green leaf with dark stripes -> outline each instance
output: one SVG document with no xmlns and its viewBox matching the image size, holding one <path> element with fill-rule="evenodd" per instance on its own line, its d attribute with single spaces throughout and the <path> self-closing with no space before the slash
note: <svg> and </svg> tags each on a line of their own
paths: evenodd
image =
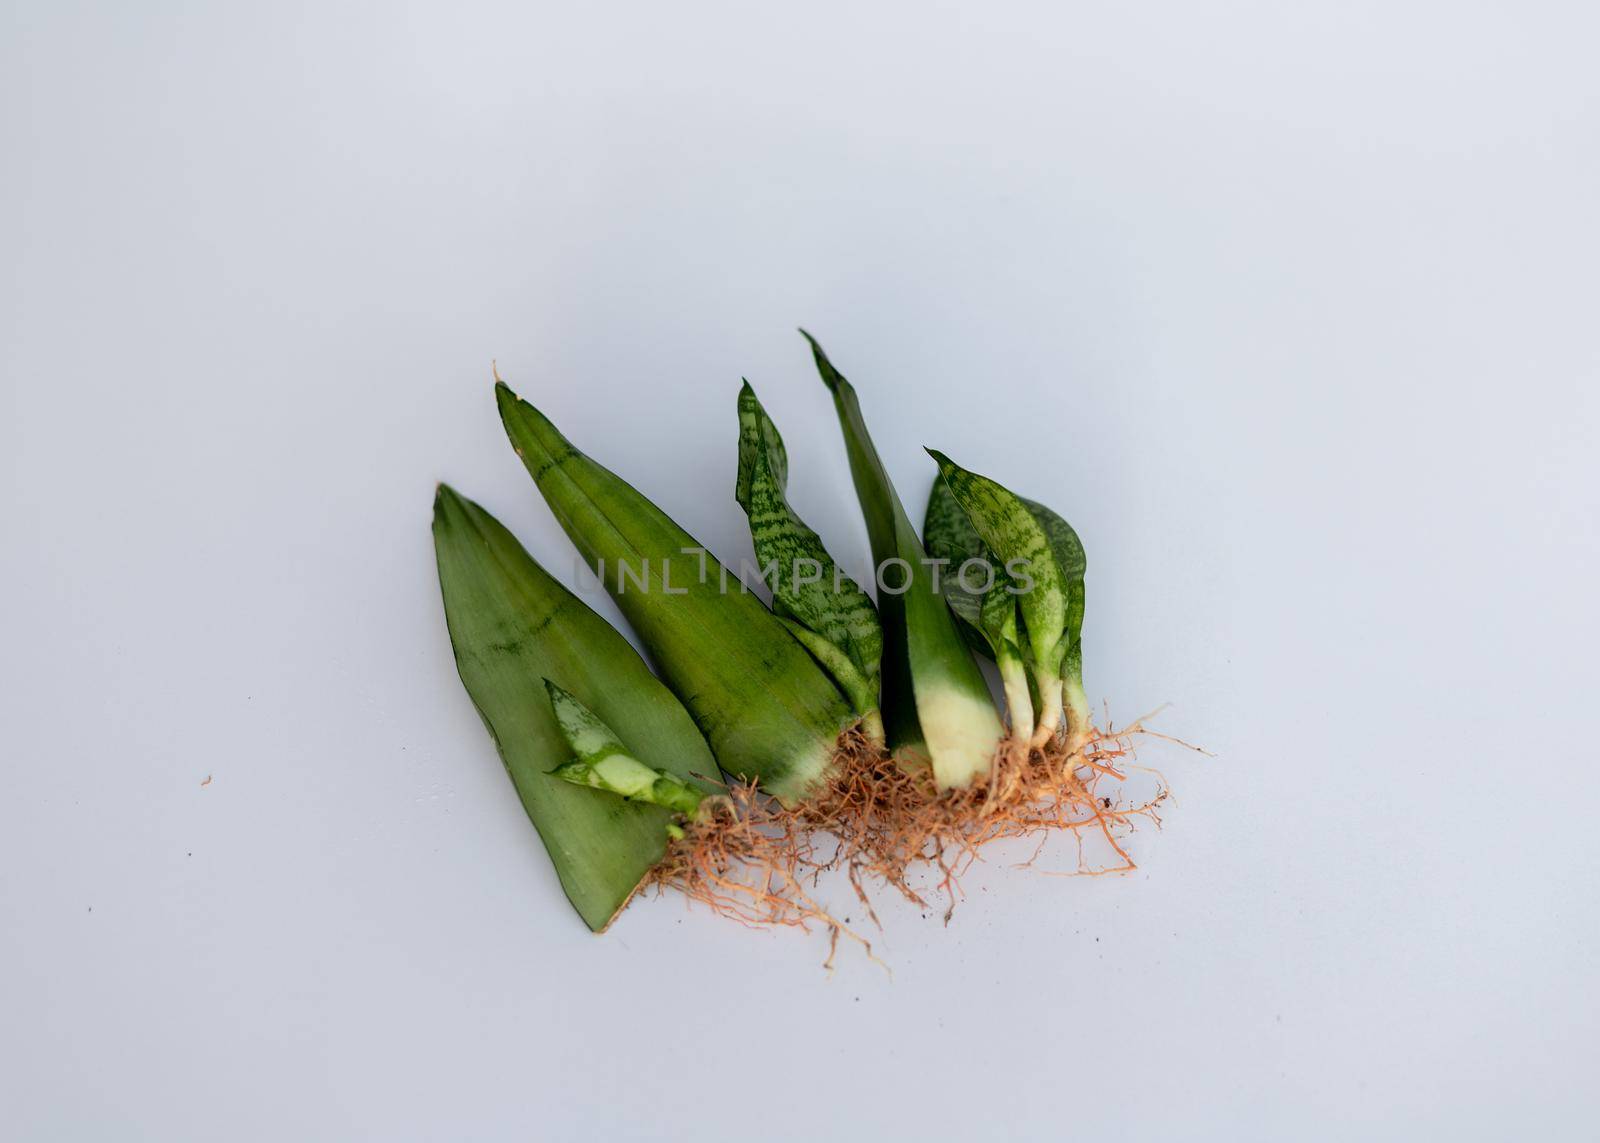
<svg viewBox="0 0 1600 1143">
<path fill-rule="evenodd" d="M 1085 609 L 1085 592 L 1086 558 L 1083 546 L 1075 531 L 1067 521 L 1048 507 L 1036 501 L 1019 498 L 1044 531 L 1056 561 L 1064 576 L 1068 602 L 1064 627 L 1069 657 L 1079 648 Z M 1081 664 L 1078 673 L 1081 677 Z"/>
<path fill-rule="evenodd" d="M 784 625 L 830 675 L 858 711 L 876 712 L 878 705 L 878 681 L 874 678 L 868 678 L 838 646 L 796 620 L 780 616 Z"/>
<path fill-rule="evenodd" d="M 996 662 L 1003 684 L 1013 733 L 1023 738 L 1032 734 L 1034 708 L 1025 665 L 1027 654 L 1027 634 L 1020 629 L 1014 581 L 985 545 L 941 475 L 934 476 L 923 533 L 929 556 L 944 561 L 939 586 L 971 644 Z"/>
<path fill-rule="evenodd" d="M 1065 632 L 1067 648 L 1062 660 L 1060 674 L 1063 681 L 1063 699 L 1069 736 L 1074 743 L 1081 742 L 1091 730 L 1091 712 L 1083 684 L 1081 635 L 1085 609 L 1085 586 L 1086 560 L 1083 546 L 1074 529 L 1058 514 L 1038 502 L 1024 499 L 1025 504 L 1047 533 L 1057 561 L 1067 578 L 1068 604 Z"/>
<path fill-rule="evenodd" d="M 667 770 L 654 768 L 633 757 L 615 732 L 577 698 L 549 678 L 544 680 L 549 700 L 559 728 L 576 757 L 554 768 L 551 773 L 567 782 L 685 814 L 695 813 L 705 792 Z"/>
<path fill-rule="evenodd" d="M 861 713 L 877 708 L 877 685 L 883 640 L 877 613 L 869 596 L 837 566 L 817 535 L 797 515 L 786 499 L 787 458 L 783 441 L 748 382 L 743 383 L 738 400 L 740 431 L 736 498 L 748 516 L 757 561 L 773 594 L 775 611 L 793 620 L 835 649 L 854 669 L 841 679 L 837 655 L 821 654 L 818 660 L 831 672 Z M 801 640 L 816 654 L 816 642 Z"/>
<path fill-rule="evenodd" d="M 543 681 L 561 734 L 576 757 L 584 762 L 596 762 L 615 754 L 627 754 L 627 749 L 615 732 L 578 699 L 551 679 L 547 678 Z"/>
<path fill-rule="evenodd" d="M 982 632 L 981 613 L 984 593 L 981 589 L 986 577 L 979 567 L 995 568 L 996 562 L 941 476 L 935 475 L 929 497 L 922 536 L 928 556 L 943 563 L 938 586 L 947 602 L 981 649 L 992 656 L 992 645 Z M 987 578 L 993 579 L 992 569 Z"/>
<path fill-rule="evenodd" d="M 938 463 L 945 483 L 986 546 L 1018 582 L 1018 601 L 1036 670 L 1053 675 L 1058 671 L 1068 643 L 1064 642 L 1068 612 L 1067 575 L 1057 562 L 1050 536 L 1021 499 L 995 481 L 962 468 L 932 448 L 928 451 Z"/>
</svg>

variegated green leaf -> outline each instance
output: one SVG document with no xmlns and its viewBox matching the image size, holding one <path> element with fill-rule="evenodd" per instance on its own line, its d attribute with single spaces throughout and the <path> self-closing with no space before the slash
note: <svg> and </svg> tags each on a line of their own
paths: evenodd
<svg viewBox="0 0 1600 1143">
<path fill-rule="evenodd" d="M 1027 638 L 1020 625 L 1015 583 L 1002 567 L 995 566 L 993 581 L 983 595 L 980 613 L 980 629 L 990 646 L 1004 686 L 1013 735 L 1026 738 L 1034 731 L 1034 707 L 1028 687 Z"/>
<path fill-rule="evenodd" d="M 1079 646 L 1085 610 L 1085 592 L 1086 556 L 1081 542 L 1075 531 L 1065 519 L 1043 504 L 1023 498 L 1019 499 L 1043 530 L 1059 567 L 1064 575 L 1068 600 L 1064 628 L 1069 655 Z"/>
<path fill-rule="evenodd" d="M 1002 680 L 1013 734 L 1025 738 L 1032 735 L 1034 710 L 1026 665 L 1026 633 L 1020 630 L 1014 583 L 986 546 L 940 475 L 934 476 L 923 532 L 929 556 L 944 561 L 939 586 L 972 644 L 995 661 Z"/>
<path fill-rule="evenodd" d="M 1080 641 L 1074 643 L 1064 658 L 1062 667 L 1063 697 L 1068 732 L 1078 743 L 1090 732 L 1091 712 L 1082 677 L 1082 645 Z"/>
<path fill-rule="evenodd" d="M 782 618 L 790 632 L 818 661 L 834 678 L 840 688 L 858 709 L 875 710 L 877 706 L 877 681 L 862 674 L 857 666 L 838 646 L 794 619 Z"/>
<path fill-rule="evenodd" d="M 1020 647 L 1026 636 L 1019 630 L 1019 608 L 1015 582 L 1002 566 L 993 566 L 992 582 L 982 596 L 979 614 L 979 627 L 992 647 L 997 649 L 1008 643 Z"/>
<path fill-rule="evenodd" d="M 981 649 L 993 656 L 993 646 L 982 632 L 981 613 L 983 602 L 983 574 L 976 569 L 981 565 L 992 569 L 998 565 L 941 476 L 936 475 L 931 488 L 924 522 L 923 541 L 930 557 L 943 563 L 939 580 L 939 589 L 968 632 L 981 644 Z"/>
<path fill-rule="evenodd" d="M 551 679 L 545 678 L 544 683 L 560 731 L 568 745 L 580 760 L 591 762 L 602 760 L 608 756 L 627 753 L 627 749 L 614 732 L 589 709 Z"/>
<path fill-rule="evenodd" d="M 837 655 L 817 654 L 816 641 L 801 640 L 833 675 L 861 714 L 877 708 L 877 685 L 883 641 L 877 613 L 869 596 L 837 566 L 817 535 L 796 514 L 786 499 L 787 457 L 781 436 L 758 400 L 752 387 L 745 381 L 738 399 L 740 434 L 736 498 L 748 516 L 757 561 L 773 593 L 775 612 L 791 619 L 835 649 Z M 853 668 L 850 679 L 840 678 L 838 655 Z"/>
<path fill-rule="evenodd" d="M 705 796 L 702 791 L 668 771 L 651 767 L 633 757 L 615 733 L 587 707 L 553 681 L 546 678 L 545 684 L 558 727 L 577 757 L 554 768 L 551 773 L 565 781 L 603 791 L 692 816 Z"/>
<path fill-rule="evenodd" d="M 1085 590 L 1086 556 L 1079 537 L 1067 521 L 1047 507 L 1035 501 L 1023 500 L 1047 534 L 1058 563 L 1066 575 L 1069 602 L 1066 623 L 1067 650 L 1063 657 L 1060 674 L 1063 681 L 1063 700 L 1069 737 L 1073 744 L 1081 743 L 1091 731 L 1091 712 L 1083 684 L 1081 635 L 1085 609 Z"/>
<path fill-rule="evenodd" d="M 1056 675 L 1068 644 L 1065 640 L 1068 611 L 1067 575 L 1058 564 L 1048 534 L 1021 499 L 993 480 L 961 468 L 939 451 L 928 450 L 939 465 L 945 483 L 983 541 L 1018 582 L 1018 602 L 1037 671 Z"/>
</svg>

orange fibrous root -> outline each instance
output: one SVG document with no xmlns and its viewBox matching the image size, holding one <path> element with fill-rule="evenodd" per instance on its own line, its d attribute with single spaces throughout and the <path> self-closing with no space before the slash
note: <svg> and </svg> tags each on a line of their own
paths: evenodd
<svg viewBox="0 0 1600 1143">
<path fill-rule="evenodd" d="M 855 729 L 840 736 L 827 785 L 811 798 L 786 807 L 745 782 L 730 785 L 724 794 L 709 798 L 654 871 L 651 880 L 746 925 L 826 929 L 830 938 L 829 964 L 841 937 L 858 943 L 870 954 L 871 943 L 813 896 L 823 873 L 844 870 L 865 916 L 877 924 L 871 890 L 888 886 L 920 908 L 930 906 L 915 878 L 920 871 L 931 871 L 934 891 L 946 900 L 946 922 L 960 896 L 960 880 L 987 845 L 1008 839 L 1039 838 L 1030 866 L 1052 834 L 1070 834 L 1078 847 L 1075 873 L 1097 875 L 1136 868 L 1124 840 L 1140 823 L 1160 825 L 1159 811 L 1170 792 L 1160 773 L 1133 765 L 1134 743 L 1152 734 L 1139 720 L 1121 729 L 1091 730 L 1076 749 L 1060 738 L 1037 748 L 1010 738 L 998 744 L 987 779 L 962 789 L 938 791 L 928 767 L 895 760 Z M 1122 784 L 1135 767 L 1153 778 L 1154 791 L 1130 803 L 1122 797 Z M 1100 838 L 1106 858 L 1089 859 L 1084 843 Z"/>
</svg>

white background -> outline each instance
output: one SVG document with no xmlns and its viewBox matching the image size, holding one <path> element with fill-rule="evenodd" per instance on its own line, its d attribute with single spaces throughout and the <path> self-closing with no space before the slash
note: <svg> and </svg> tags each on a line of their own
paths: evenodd
<svg viewBox="0 0 1600 1143">
<path fill-rule="evenodd" d="M 7 2 L 0 27 L 1 455 L 0 1133 L 14 1139 L 717 1139 L 1593 1137 L 1600 904 L 1594 821 L 1600 106 L 1591 5 L 1525 3 L 92 5 Z M 1160 726 L 1216 750 L 1216 760 L 1155 751 L 1180 795 L 1163 831 L 1135 836 L 1136 874 L 1093 881 L 985 867 L 950 926 L 890 904 L 879 946 L 893 976 L 851 954 L 828 976 L 820 938 L 746 932 L 668 899 L 638 902 L 603 939 L 581 929 L 452 669 L 427 532 L 434 482 L 445 478 L 504 518 L 539 557 L 570 579 L 571 551 L 500 434 L 489 386 L 491 360 L 586 449 L 647 489 L 697 537 L 733 560 L 749 551 L 732 492 L 737 378 L 753 380 L 790 443 L 797 507 L 852 562 L 866 553 L 835 422 L 794 325 L 814 329 L 852 380 L 913 513 L 921 511 L 934 445 L 1067 513 L 1089 548 L 1088 689 L 1123 718 L 1170 700 Z"/>
</svg>

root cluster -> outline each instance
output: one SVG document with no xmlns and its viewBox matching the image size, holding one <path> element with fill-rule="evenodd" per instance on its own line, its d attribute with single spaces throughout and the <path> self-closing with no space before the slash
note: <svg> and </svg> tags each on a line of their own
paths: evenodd
<svg viewBox="0 0 1600 1143">
<path fill-rule="evenodd" d="M 960 790 L 938 791 L 929 767 L 892 758 L 855 730 L 840 736 L 827 787 L 809 799 L 787 807 L 757 791 L 753 784 L 736 784 L 702 804 L 700 815 L 670 847 L 650 878 L 658 889 L 673 889 L 727 917 L 752 926 L 822 927 L 830 936 L 829 965 L 841 936 L 870 951 L 870 942 L 813 897 L 822 875 L 843 870 L 866 916 L 878 924 L 871 892 L 887 886 L 918 907 L 929 908 L 928 893 L 944 898 L 946 922 L 960 897 L 960 879 L 988 844 L 1008 839 L 1038 837 L 1031 865 L 1053 833 L 1071 834 L 1078 852 L 1074 873 L 1093 875 L 1126 871 L 1136 867 L 1122 841 L 1141 822 L 1160 825 L 1159 809 L 1168 796 L 1166 781 L 1153 770 L 1154 792 L 1131 803 L 1121 797 L 1121 785 L 1132 766 L 1134 741 L 1153 734 L 1138 721 L 1120 730 L 1095 731 L 1076 749 L 1059 739 L 1037 748 L 1011 738 L 999 743 L 986 781 Z M 1084 844 L 1098 838 L 1104 843 L 1100 860 L 1090 858 Z"/>
</svg>

